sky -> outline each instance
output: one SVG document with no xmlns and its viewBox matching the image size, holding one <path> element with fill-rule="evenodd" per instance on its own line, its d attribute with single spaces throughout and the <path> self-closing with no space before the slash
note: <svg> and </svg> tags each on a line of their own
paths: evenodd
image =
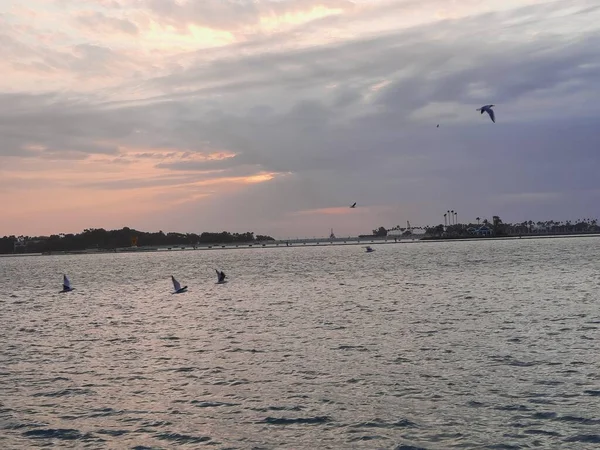
<svg viewBox="0 0 600 450">
<path fill-rule="evenodd" d="M 337 236 L 361 235 L 379 227 L 439 225 L 446 210 L 456 210 L 461 223 L 498 215 L 506 222 L 597 218 L 600 205 L 600 51 L 600 3 L 595 0 L 31 0 L 21 3 L 0 0 L 0 235 L 45 235 L 94 228 L 116 229 L 126 226 L 146 231 L 202 232 L 207 231 L 255 232 L 280 238 L 326 236 L 332 227 Z M 496 123 L 475 110 L 485 104 L 495 104 Z"/>
</svg>

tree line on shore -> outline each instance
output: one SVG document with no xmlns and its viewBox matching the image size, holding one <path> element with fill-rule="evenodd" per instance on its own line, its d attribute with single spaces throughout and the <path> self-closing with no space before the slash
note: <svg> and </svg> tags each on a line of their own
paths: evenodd
<svg viewBox="0 0 600 450">
<path fill-rule="evenodd" d="M 600 232 L 600 228 L 597 223 L 597 219 L 580 219 L 573 221 L 569 220 L 565 221 L 528 221 L 513 223 L 504 223 L 499 216 L 493 216 L 491 223 L 486 219 L 477 218 L 477 223 L 461 224 L 456 224 L 445 226 L 440 224 L 434 227 L 425 227 L 425 235 L 428 237 L 434 237 L 451 236 L 458 237 L 481 236 L 515 236 L 537 234 L 563 234 L 586 233 L 596 233 Z"/>
<path fill-rule="evenodd" d="M 256 242 L 275 240 L 271 237 L 264 235 L 256 235 L 252 232 L 239 233 L 221 232 L 204 232 L 200 234 L 192 233 L 160 232 L 144 232 L 126 227 L 119 230 L 87 229 L 77 234 L 60 234 L 48 236 L 31 237 L 27 236 L 5 236 L 0 239 L 0 254 L 15 253 L 40 253 L 70 251 L 77 251 L 93 249 L 104 250 L 136 246 L 140 247 L 167 246 L 193 246 L 205 244 L 222 244 Z"/>
<path fill-rule="evenodd" d="M 476 218 L 476 223 L 452 224 L 420 227 L 418 226 L 409 228 L 398 226 L 388 229 L 381 227 L 373 230 L 371 235 L 363 235 L 359 237 L 385 237 L 395 230 L 406 236 L 413 234 L 413 230 L 424 230 L 424 238 L 488 236 L 513 236 L 533 234 L 561 234 L 584 233 L 600 233 L 600 228 L 596 219 L 582 219 L 562 221 L 527 221 L 515 223 L 504 223 L 499 216 L 493 216 L 491 222 L 485 219 Z"/>
</svg>

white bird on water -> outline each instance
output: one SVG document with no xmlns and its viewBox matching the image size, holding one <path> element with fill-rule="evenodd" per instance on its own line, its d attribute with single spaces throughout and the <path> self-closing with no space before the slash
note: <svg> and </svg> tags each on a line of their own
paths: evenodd
<svg viewBox="0 0 600 450">
<path fill-rule="evenodd" d="M 481 112 L 482 115 L 485 112 L 487 112 L 493 122 L 495 123 L 495 114 L 493 110 L 492 109 L 495 105 L 491 104 L 493 105 L 485 105 L 478 109 L 476 110 L 479 111 Z"/>
</svg>

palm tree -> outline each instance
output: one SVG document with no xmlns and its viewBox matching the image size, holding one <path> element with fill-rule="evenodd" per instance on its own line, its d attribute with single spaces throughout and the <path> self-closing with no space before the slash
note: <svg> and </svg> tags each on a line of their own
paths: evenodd
<svg viewBox="0 0 600 450">
<path fill-rule="evenodd" d="M 451 217 L 450 215 L 451 221 L 453 221 L 454 217 L 454 210 L 451 210 Z"/>
<path fill-rule="evenodd" d="M 456 212 L 454 213 L 455 219 L 455 224 L 458 224 L 458 220 L 457 217 L 458 213 Z"/>
<path fill-rule="evenodd" d="M 444 226 L 447 227 L 447 214 L 444 214 Z"/>
<path fill-rule="evenodd" d="M 476 219 L 479 227 L 480 224 L 480 217 L 478 217 Z"/>
</svg>

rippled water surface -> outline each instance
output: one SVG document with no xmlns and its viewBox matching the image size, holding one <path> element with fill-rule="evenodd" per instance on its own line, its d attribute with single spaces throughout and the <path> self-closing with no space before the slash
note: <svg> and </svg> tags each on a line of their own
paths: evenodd
<svg viewBox="0 0 600 450">
<path fill-rule="evenodd" d="M 54 445 L 61 448 L 369 449 L 530 448 L 600 448 L 600 238 L 559 239 L 377 245 L 374 254 L 353 246 L 0 258 L 0 448 L 17 449 Z M 188 293 L 172 296 L 171 273 L 190 289 Z M 69 274 L 76 291 L 59 295 L 63 272 Z M 217 286 L 214 268 L 223 269 L 230 277 L 229 283 Z"/>
</svg>

